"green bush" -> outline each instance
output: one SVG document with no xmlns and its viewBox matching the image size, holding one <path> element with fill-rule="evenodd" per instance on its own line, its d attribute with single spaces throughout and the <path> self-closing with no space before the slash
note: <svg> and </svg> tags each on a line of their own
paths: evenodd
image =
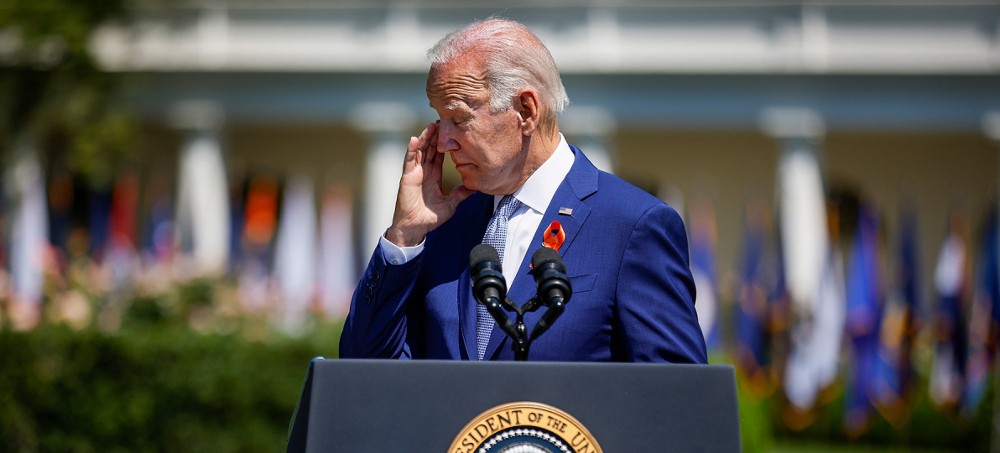
<svg viewBox="0 0 1000 453">
<path fill-rule="evenodd" d="M 754 394 L 742 381 L 738 381 L 737 386 L 742 449 L 744 453 L 766 453 L 772 451 L 774 446 L 773 423 L 770 418 L 769 399 Z"/>
<path fill-rule="evenodd" d="M 908 401 L 909 408 L 903 411 L 904 415 L 894 424 L 876 410 L 872 411 L 867 428 L 854 436 L 848 435 L 844 426 L 844 395 L 842 386 L 834 387 L 830 400 L 817 406 L 806 416 L 812 420 L 801 430 L 791 429 L 782 422 L 782 410 L 787 410 L 789 403 L 785 401 L 780 390 L 771 397 L 773 432 L 780 441 L 806 441 L 830 444 L 861 444 L 886 448 L 894 446 L 918 449 L 928 448 L 964 452 L 988 452 L 990 445 L 990 428 L 993 412 L 993 383 L 991 379 L 981 405 L 969 417 L 963 417 L 954 409 L 935 409 L 927 396 L 926 382 L 920 381 L 912 397 Z"/>
<path fill-rule="evenodd" d="M 244 334 L 201 334 L 180 325 L 128 325 L 112 335 L 93 330 L 75 332 L 60 326 L 45 326 L 27 334 L 0 330 L 0 452 L 275 452 L 284 450 L 286 432 L 310 359 L 318 355 L 336 356 L 339 326 L 319 325 L 305 340 L 272 335 L 267 341 L 247 339 Z"/>
</svg>

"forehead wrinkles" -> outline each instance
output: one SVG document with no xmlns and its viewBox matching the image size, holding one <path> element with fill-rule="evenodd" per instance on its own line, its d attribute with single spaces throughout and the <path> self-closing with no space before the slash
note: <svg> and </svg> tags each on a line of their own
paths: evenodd
<svg viewBox="0 0 1000 453">
<path fill-rule="evenodd" d="M 444 108 L 453 109 L 457 107 L 454 103 L 461 102 L 472 105 L 478 103 L 478 99 L 488 90 L 487 79 L 484 74 L 457 73 L 443 74 L 439 71 L 432 71 L 432 75 L 429 79 L 426 90 L 428 98 L 435 98 L 446 104 Z"/>
</svg>

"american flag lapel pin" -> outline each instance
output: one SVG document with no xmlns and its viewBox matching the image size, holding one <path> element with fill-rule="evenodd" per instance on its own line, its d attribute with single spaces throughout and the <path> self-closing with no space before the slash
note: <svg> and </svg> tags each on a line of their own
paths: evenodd
<svg viewBox="0 0 1000 453">
<path fill-rule="evenodd" d="M 560 207 L 558 213 L 560 215 L 566 215 L 571 216 L 573 212 L 573 209 L 571 208 L 564 207 Z"/>
</svg>

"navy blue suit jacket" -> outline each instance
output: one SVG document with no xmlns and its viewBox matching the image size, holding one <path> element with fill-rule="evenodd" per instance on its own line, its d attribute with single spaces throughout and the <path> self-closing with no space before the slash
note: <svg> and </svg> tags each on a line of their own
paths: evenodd
<svg viewBox="0 0 1000 453">
<path fill-rule="evenodd" d="M 573 166 L 552 199 L 507 295 L 519 306 L 535 295 L 535 282 L 529 270 L 530 257 L 542 244 L 542 233 L 552 221 L 560 221 L 567 235 L 560 250 L 574 291 L 561 317 L 532 344 L 529 359 L 552 361 L 623 361 L 707 363 L 706 348 L 694 308 L 695 288 L 690 270 L 687 240 L 683 224 L 677 212 L 658 199 L 612 175 L 598 170 L 576 147 L 571 147 L 576 156 Z M 476 356 L 476 303 L 471 290 L 469 251 L 480 243 L 493 212 L 493 196 L 476 193 L 461 203 L 454 216 L 427 236 L 424 250 L 418 257 L 402 265 L 387 265 L 381 250 L 376 249 L 356 290 L 340 342 L 341 358 L 375 357 L 394 358 L 465 359 Z M 513 360 L 510 340 L 495 325 L 485 356 L 488 360 Z M 524 316 L 529 332 L 545 309 Z M 572 208 L 572 215 L 559 215 L 560 208 Z"/>
</svg>

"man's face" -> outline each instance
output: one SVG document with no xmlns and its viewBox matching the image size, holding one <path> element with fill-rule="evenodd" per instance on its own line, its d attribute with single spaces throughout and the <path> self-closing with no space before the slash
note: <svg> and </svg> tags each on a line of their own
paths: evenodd
<svg viewBox="0 0 1000 453">
<path fill-rule="evenodd" d="M 427 94 L 431 107 L 437 111 L 440 119 L 437 130 L 437 148 L 439 152 L 449 152 L 465 187 L 492 195 L 513 193 L 522 183 L 522 173 L 527 152 L 522 150 L 523 138 L 520 127 L 520 115 L 512 108 L 496 113 L 490 111 L 485 74 L 480 63 L 468 59 L 460 58 L 445 65 L 432 67 L 428 77 Z"/>
</svg>

